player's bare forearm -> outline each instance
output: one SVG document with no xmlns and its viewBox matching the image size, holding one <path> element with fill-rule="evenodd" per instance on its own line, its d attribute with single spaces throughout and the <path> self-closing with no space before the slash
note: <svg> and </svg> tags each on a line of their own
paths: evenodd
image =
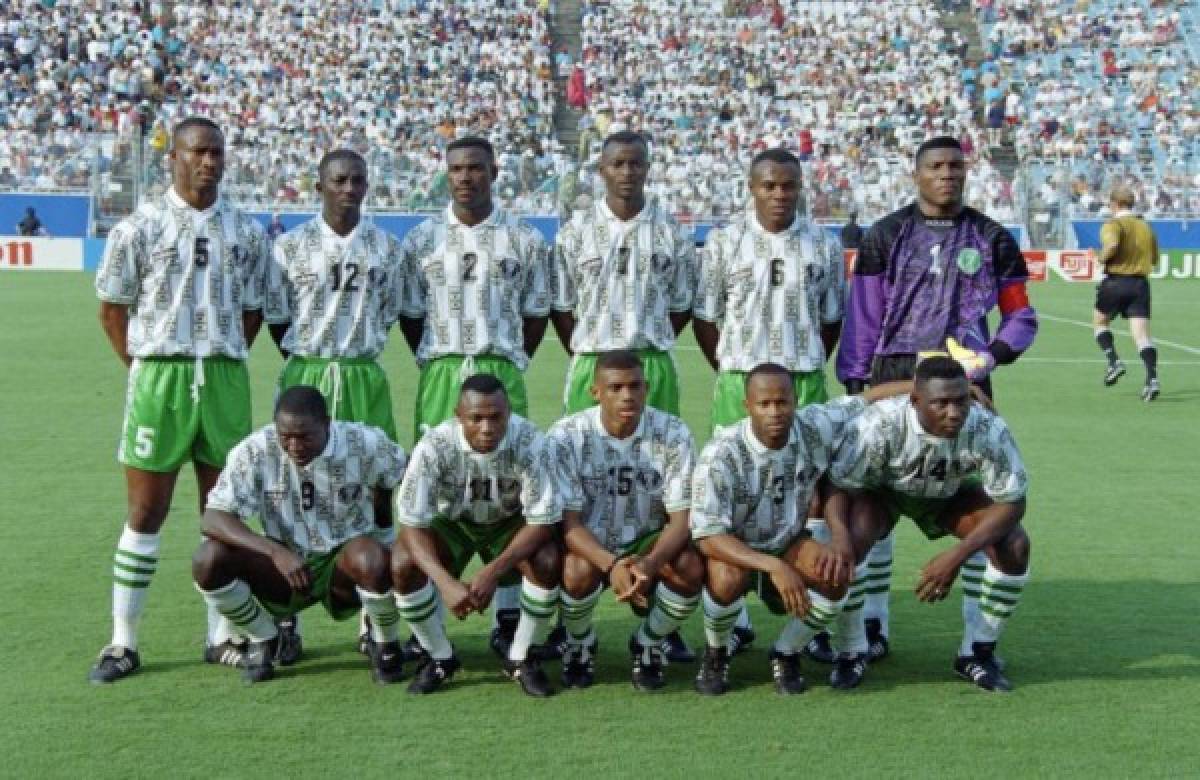
<svg viewBox="0 0 1200 780">
<path fill-rule="evenodd" d="M 201 531 L 204 536 L 232 547 L 247 550 L 271 557 L 282 547 L 279 543 L 253 531 L 237 515 L 221 510 L 210 508 L 203 513 L 201 521 Z"/>
<path fill-rule="evenodd" d="M 393 526 L 392 502 L 393 490 L 378 488 L 374 490 L 373 501 L 374 516 L 376 526 L 380 528 L 389 528 Z"/>
<path fill-rule="evenodd" d="M 529 358 L 533 357 L 543 340 L 549 317 L 523 317 L 522 331 L 524 351 Z"/>
<path fill-rule="evenodd" d="M 686 547 L 690 539 L 689 518 L 689 509 L 668 513 L 668 521 L 655 545 L 644 557 L 644 564 L 643 569 L 647 575 L 653 577 L 661 567 L 674 561 Z"/>
<path fill-rule="evenodd" d="M 698 345 L 713 371 L 719 370 L 719 363 L 717 357 L 717 349 L 719 341 L 719 330 L 716 324 L 696 317 L 693 321 L 693 329 Z"/>
<path fill-rule="evenodd" d="M 498 576 L 502 575 L 510 571 L 520 562 L 526 560 L 551 539 L 551 526 L 540 524 L 535 525 L 526 524 L 516 533 L 506 548 L 488 566 L 493 568 Z"/>
<path fill-rule="evenodd" d="M 273 323 L 268 325 L 268 330 L 272 339 L 281 355 L 285 359 L 290 358 L 290 353 L 282 347 L 284 338 L 290 326 L 289 322 L 277 324 Z"/>
<path fill-rule="evenodd" d="M 440 591 L 445 591 L 448 584 L 458 581 L 444 566 L 438 554 L 434 533 L 431 529 L 401 525 L 399 537 L 411 557 L 421 571 L 425 573 Z"/>
<path fill-rule="evenodd" d="M 869 403 L 873 403 L 877 401 L 897 396 L 911 394 L 914 382 L 911 380 L 897 380 L 883 383 L 879 385 L 866 388 L 862 393 L 862 397 Z"/>
<path fill-rule="evenodd" d="M 834 549 L 840 552 L 853 551 L 853 541 L 849 521 L 850 496 L 846 491 L 833 485 L 826 479 L 822 479 L 821 489 L 823 497 L 824 518 L 830 530 L 832 545 Z"/>
<path fill-rule="evenodd" d="M 116 356 L 127 368 L 132 363 L 127 351 L 128 311 L 128 305 L 106 302 L 102 302 L 100 306 L 99 317 L 102 327 Z"/>
<path fill-rule="evenodd" d="M 603 572 L 609 571 L 612 567 L 616 560 L 616 556 L 606 550 L 584 525 L 581 520 L 580 513 L 568 510 L 563 513 L 562 523 L 565 545 L 570 552 L 582 557 L 593 565 L 597 569 Z"/>
<path fill-rule="evenodd" d="M 674 332 L 677 338 L 684 331 L 691 319 L 691 312 L 691 310 L 679 312 L 669 312 L 668 316 Z"/>
<path fill-rule="evenodd" d="M 252 346 L 257 336 L 263 322 L 263 315 L 261 310 L 244 310 L 242 313 L 242 320 L 243 334 L 247 348 Z"/>
<path fill-rule="evenodd" d="M 551 311 L 550 318 L 557 335 L 564 349 L 568 355 L 573 355 L 570 345 L 574 329 L 576 324 L 575 319 L 572 313 L 567 311 Z"/>
<path fill-rule="evenodd" d="M 959 542 L 954 548 L 964 562 L 973 554 L 998 542 L 1005 538 L 1017 527 L 1024 515 L 1026 503 L 1024 498 L 1014 502 L 998 502 L 977 511 L 978 520 L 970 531 Z"/>
<path fill-rule="evenodd" d="M 705 557 L 747 570 L 769 573 L 782 563 L 781 559 L 755 551 L 741 540 L 728 533 L 704 537 L 696 541 L 696 545 Z"/>
<path fill-rule="evenodd" d="M 423 317 L 415 318 L 401 317 L 399 320 L 400 329 L 407 343 L 414 355 L 417 353 L 423 335 L 425 320 Z"/>
<path fill-rule="evenodd" d="M 824 349 L 827 358 L 833 355 L 838 343 L 841 332 L 841 321 L 831 323 L 826 323 L 821 326 L 820 332 L 820 336 Z"/>
</svg>

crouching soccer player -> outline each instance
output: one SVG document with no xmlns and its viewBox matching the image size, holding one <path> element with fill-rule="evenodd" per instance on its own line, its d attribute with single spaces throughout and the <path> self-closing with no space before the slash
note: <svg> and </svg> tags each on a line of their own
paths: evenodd
<svg viewBox="0 0 1200 780">
<path fill-rule="evenodd" d="M 564 686 L 586 688 L 593 683 L 597 642 L 591 618 L 605 584 L 611 585 L 617 600 L 629 602 L 645 619 L 629 641 L 634 687 L 647 692 L 664 686 L 666 658 L 663 642 L 696 609 L 703 578 L 703 561 L 688 542 L 688 515 L 693 446 L 691 434 L 679 417 L 646 406 L 648 389 L 640 358 L 632 351 L 618 350 L 598 355 L 590 392 L 599 405 L 557 421 L 548 434 L 555 455 L 563 504 L 563 532 L 567 550 L 563 566 L 562 619 L 568 635 L 562 670 Z"/>
<path fill-rule="evenodd" d="M 532 643 L 548 626 L 557 605 L 561 558 L 552 532 L 561 515 L 546 440 L 529 421 L 512 413 L 502 380 L 487 374 L 475 374 L 463 382 L 454 418 L 431 428 L 415 448 L 397 500 L 398 541 L 393 548 L 392 573 L 400 613 L 427 654 L 408 690 L 421 695 L 437 691 L 461 666 L 446 635 L 440 601 L 460 620 L 473 611 L 486 612 L 501 577 L 515 568 L 521 573 L 520 618 L 503 664 L 504 672 L 530 696 L 547 697 L 553 692 L 538 660 L 528 652 Z M 467 563 L 477 553 L 485 564 L 468 582 L 460 579 Z"/>
<path fill-rule="evenodd" d="M 277 401 L 273 423 L 249 436 L 234 448 L 209 499 L 201 527 L 206 538 L 193 557 L 193 579 L 204 600 L 232 623 L 249 642 L 241 664 L 244 680 L 257 683 L 272 678 L 278 632 L 273 616 L 290 615 L 319 602 L 338 621 L 357 615 L 361 606 L 370 615 L 374 641 L 370 661 L 372 678 L 383 685 L 399 680 L 403 673 L 398 633 L 399 615 L 391 592 L 388 550 L 372 537 L 378 515 L 390 520 L 391 493 L 404 473 L 406 454 L 380 429 L 358 423 L 331 422 L 324 399 L 316 388 L 302 385 L 283 390 Z M 246 527 L 244 519 L 254 515 L 261 517 L 265 536 Z"/>
<path fill-rule="evenodd" d="M 900 515 L 910 516 L 931 540 L 951 533 L 960 541 L 931 559 L 921 571 L 915 594 L 924 603 L 944 600 L 962 568 L 964 635 L 953 669 L 963 678 L 988 691 L 1007 691 L 1012 689 L 993 652 L 1000 635 L 1015 610 L 1028 577 L 1031 541 L 1020 524 L 1025 511 L 1027 476 L 1014 440 L 1004 420 L 971 400 L 967 377 L 961 365 L 951 357 L 930 357 L 918 364 L 911 397 L 885 400 L 869 408 L 851 422 L 829 473 L 835 485 L 857 494 L 850 515 L 851 530 L 860 555 L 891 531 Z"/>
</svg>

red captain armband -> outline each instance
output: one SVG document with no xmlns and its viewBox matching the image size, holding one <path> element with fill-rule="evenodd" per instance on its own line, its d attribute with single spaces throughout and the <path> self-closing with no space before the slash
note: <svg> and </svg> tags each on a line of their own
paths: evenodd
<svg viewBox="0 0 1200 780">
<path fill-rule="evenodd" d="M 1029 300 L 1024 282 L 1013 282 L 1001 288 L 998 298 L 998 306 L 1002 314 L 1009 314 L 1030 307 Z"/>
</svg>

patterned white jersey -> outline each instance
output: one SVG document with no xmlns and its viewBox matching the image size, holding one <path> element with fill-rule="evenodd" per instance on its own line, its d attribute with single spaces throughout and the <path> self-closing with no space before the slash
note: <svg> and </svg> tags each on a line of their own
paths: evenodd
<svg viewBox="0 0 1200 780">
<path fill-rule="evenodd" d="M 694 455 L 693 439 L 685 423 L 677 417 L 650 407 L 646 407 L 635 433 L 626 439 L 613 438 L 603 427 L 599 407 L 593 407 L 560 420 L 552 426 L 548 434 L 553 452 L 564 509 L 580 512 L 585 526 L 608 551 L 615 553 L 641 536 L 665 527 L 668 513 L 689 509 L 691 503 L 690 484 Z"/>
<path fill-rule="evenodd" d="M 924 431 L 908 398 L 898 397 L 877 402 L 852 422 L 831 470 L 831 478 L 835 484 L 851 489 L 886 488 L 905 495 L 920 498 L 947 498 L 955 495 L 966 480 L 979 481 L 988 495 L 997 502 L 1013 502 L 1025 496 L 1029 482 L 1016 444 L 1004 420 L 974 403 L 958 436 L 952 440 L 932 436 Z"/>
<path fill-rule="evenodd" d="M 796 413 L 788 441 L 782 449 L 772 450 L 762 444 L 753 432 L 749 417 L 720 430 L 702 451 L 692 479 L 691 530 L 694 539 L 729 533 L 759 552 L 780 552 L 796 539 L 806 525 L 809 503 L 820 479 L 827 473 L 839 445 L 851 422 L 867 406 L 860 396 L 847 396 L 826 403 L 807 406 Z"/>
<path fill-rule="evenodd" d="M 399 484 L 406 466 L 406 453 L 380 429 L 360 423 L 332 421 L 328 443 L 322 453 L 305 467 L 297 466 L 282 449 L 273 423 L 250 435 L 232 450 L 216 485 L 207 498 L 207 507 L 235 514 L 244 519 L 256 515 L 261 518 L 265 534 L 299 554 L 328 553 L 353 538 L 367 534 L 375 527 L 373 496 L 375 490 L 392 490 Z"/>
<path fill-rule="evenodd" d="M 456 418 L 450 419 L 429 430 L 416 445 L 401 488 L 396 497 L 396 520 L 402 524 L 414 527 L 429 527 L 436 517 L 489 526 L 521 516 L 528 524 L 552 524 L 560 521 L 561 509 L 553 478 L 553 468 L 545 438 L 531 422 L 515 414 L 510 417 L 507 432 L 493 453 L 479 454 L 470 447 Z"/>
<path fill-rule="evenodd" d="M 694 308 L 696 318 L 719 324 L 718 361 L 722 371 L 749 371 L 762 362 L 774 362 L 794 372 L 822 371 L 827 356 L 820 335 L 822 325 L 840 322 L 844 314 L 845 286 L 841 243 L 824 229 L 797 216 L 790 227 L 776 235 L 765 231 L 752 208 L 726 227 L 714 229 L 708 235 L 701 254 Z"/>
<path fill-rule="evenodd" d="M 402 248 L 410 280 L 403 313 L 408 318 L 426 317 L 423 336 L 416 356 L 419 364 L 448 354 L 472 356 L 490 353 L 510 359 L 522 372 L 530 362 L 523 343 L 523 318 L 546 317 L 549 312 L 550 249 L 536 228 L 497 207 L 485 221 L 473 227 L 463 224 L 448 206 L 444 212 L 423 222 L 404 237 Z"/>
<path fill-rule="evenodd" d="M 347 237 L 336 234 L 320 216 L 279 237 L 274 243 L 273 258 L 267 273 L 264 318 L 270 324 L 290 324 L 281 345 L 284 350 L 305 357 L 336 358 L 376 357 L 385 348 L 389 330 L 399 317 L 407 278 L 398 239 L 369 222 L 361 221 Z"/>
<path fill-rule="evenodd" d="M 262 226 L 222 198 L 203 212 L 188 206 L 172 189 L 158 199 L 145 203 L 115 227 L 106 241 L 104 256 L 94 281 L 99 300 L 130 306 L 126 348 L 131 357 L 178 356 L 201 358 L 220 355 L 244 360 L 248 352 L 242 326 L 242 311 L 262 309 L 268 246 Z"/>
<path fill-rule="evenodd" d="M 573 353 L 590 353 L 621 349 L 645 349 L 670 350 L 676 339 L 668 314 L 689 311 L 692 303 L 696 258 L 693 237 L 653 198 L 648 196 L 643 210 L 629 222 L 618 219 L 602 198 L 586 210 L 578 211 L 557 233 L 553 285 L 553 308 L 574 313 L 576 324 L 570 344 Z"/>
</svg>

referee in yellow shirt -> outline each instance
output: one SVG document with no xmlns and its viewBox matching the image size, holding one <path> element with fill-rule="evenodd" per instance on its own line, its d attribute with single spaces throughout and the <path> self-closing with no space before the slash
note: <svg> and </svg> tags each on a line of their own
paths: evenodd
<svg viewBox="0 0 1200 780">
<path fill-rule="evenodd" d="M 1154 401 L 1160 393 L 1156 364 L 1157 352 L 1150 334 L 1151 295 L 1148 277 L 1159 257 L 1157 240 L 1149 224 L 1133 212 L 1135 197 L 1130 187 L 1119 185 L 1111 193 L 1109 202 L 1114 216 L 1102 227 L 1100 261 L 1104 268 L 1104 278 L 1098 286 L 1093 317 L 1095 339 L 1107 358 L 1108 364 L 1104 377 L 1105 386 L 1113 386 L 1125 372 L 1125 366 L 1116 353 L 1110 322 L 1119 313 L 1129 321 L 1131 333 L 1146 369 L 1146 382 L 1141 393 L 1142 401 Z"/>
</svg>

